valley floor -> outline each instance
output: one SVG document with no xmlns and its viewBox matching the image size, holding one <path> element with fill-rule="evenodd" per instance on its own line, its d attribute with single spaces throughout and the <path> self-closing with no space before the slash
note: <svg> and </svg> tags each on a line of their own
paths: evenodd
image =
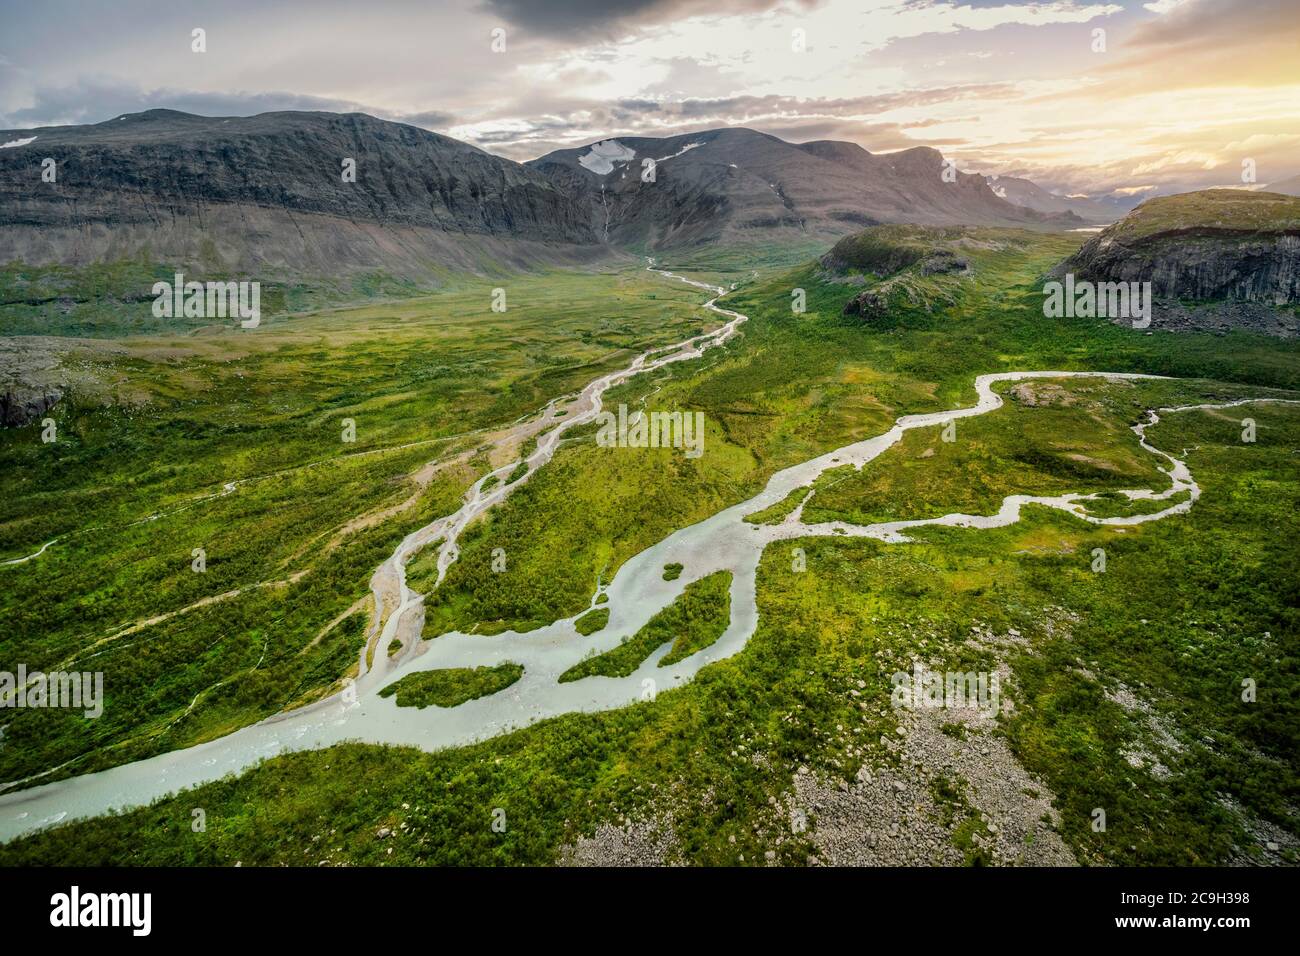
<svg viewBox="0 0 1300 956">
<path fill-rule="evenodd" d="M 410 552 L 404 580 L 422 595 L 423 640 L 373 641 L 402 592 L 366 599 L 366 577 L 408 532 L 454 510 L 466 487 L 494 468 L 505 483 L 542 442 L 504 442 L 503 395 L 524 415 L 598 377 L 596 366 L 508 373 L 476 415 L 453 418 L 496 359 L 497 336 L 443 353 L 471 374 L 453 397 L 398 359 L 402 388 L 350 381 L 349 334 L 333 342 L 328 321 L 261 359 L 271 378 L 338 356 L 335 408 L 362 408 L 386 433 L 368 456 L 340 460 L 317 435 L 291 451 L 329 464 L 250 469 L 229 441 L 278 402 L 286 424 L 257 453 L 270 458 L 313 416 L 311 385 L 262 389 L 239 422 L 239 383 L 188 356 L 176 373 L 231 385 L 195 409 L 179 390 L 136 406 L 236 477 L 204 499 L 182 494 L 185 458 L 150 469 L 107 453 L 128 439 L 127 456 L 158 453 L 122 416 L 124 390 L 74 427 L 77 467 L 43 528 L 15 515 L 3 525 L 13 542 L 63 540 L 20 566 L 4 612 L 26 638 L 4 649 L 34 667 L 120 647 L 124 658 L 105 675 L 134 682 L 105 725 L 13 711 L 0 752 L 5 779 L 84 772 L 213 738 L 268 713 L 321 696 L 352 667 L 406 680 L 450 666 L 494 665 L 387 697 L 365 694 L 356 709 L 369 738 L 429 747 L 499 733 L 540 715 L 554 718 L 480 742 L 433 752 L 347 743 L 282 757 L 125 815 L 70 823 L 0 847 L 3 862 L 352 863 L 616 862 L 779 863 L 1292 863 L 1297 858 L 1295 672 L 1297 558 L 1290 546 L 1300 490 L 1296 352 L 1255 341 L 1124 337 L 1124 330 L 1042 320 L 1024 290 L 1069 240 L 1040 237 L 990 248 L 977 262 L 976 280 L 874 329 L 838 316 L 851 290 L 809 268 L 755 278 L 721 304 L 751 317 L 732 341 L 610 387 L 604 406 L 704 412 L 706 453 L 694 461 L 675 448 L 600 448 L 591 425 L 573 427 L 548 462 L 460 534 L 451 563 Z M 132 568 L 138 580 L 113 581 L 128 547 L 147 554 L 159 524 L 73 522 L 68 492 L 89 493 L 107 461 L 128 466 L 99 507 L 126 513 L 171 481 L 177 490 L 172 546 L 184 574 Z M 715 326 L 662 277 L 626 275 L 607 280 L 630 295 L 629 345 L 641 316 L 660 346 Z M 917 667 L 998 677 L 999 703 L 965 710 L 895 707 L 896 677 Z M 197 520 L 247 540 L 259 587 L 190 583 L 184 557 Z M 1176 378 L 986 379 L 976 417 L 933 414 L 975 404 L 974 375 L 1032 368 L 1157 373 Z M 361 510 L 345 493 L 316 519 L 285 517 L 280 548 L 267 550 L 264 523 L 295 503 L 331 501 L 340 477 L 374 502 Z M 37 624 L 48 556 L 62 578 L 43 592 L 67 617 Z M 33 452 L 9 438 L 7 466 L 47 478 Z M 359 736 L 326 702 L 327 743 Z M 418 353 L 428 327 L 407 336 L 387 318 L 383 335 Z M 1009 520 L 984 520 L 1014 495 L 1034 496 Z M 409 416 L 424 404 L 442 434 L 429 437 Z M 586 288 L 589 314 L 607 314 L 609 293 Z M 792 288 L 807 290 L 809 312 L 790 312 Z M 85 566 L 90 536 L 110 553 Z M 121 594 L 137 594 L 138 615 L 123 616 Z M 592 608 L 609 608 L 607 620 L 575 625 Z M 0 798 L 6 816 L 30 792 Z M 722 589 L 693 589 L 723 570 Z M 929 414 L 892 433 L 897 417 Z M 539 712 L 540 693 L 564 706 Z"/>
</svg>

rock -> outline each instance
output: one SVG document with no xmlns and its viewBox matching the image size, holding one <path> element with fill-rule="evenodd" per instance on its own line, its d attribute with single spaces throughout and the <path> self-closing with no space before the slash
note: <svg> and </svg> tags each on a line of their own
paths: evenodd
<svg viewBox="0 0 1300 956">
<path fill-rule="evenodd" d="M 955 254 L 949 250 L 939 250 L 926 257 L 920 264 L 920 269 L 923 275 L 929 275 L 959 273 L 965 273 L 970 271 L 970 265 L 968 260 Z"/>
<path fill-rule="evenodd" d="M 843 306 L 842 314 L 846 316 L 858 316 L 867 321 L 875 321 L 885 318 L 889 312 L 889 304 L 887 299 L 876 290 L 865 290 L 852 298 Z"/>
<path fill-rule="evenodd" d="M 1300 303 L 1300 199 L 1261 191 L 1213 189 L 1153 199 L 1094 237 L 1052 273 L 1059 279 L 1072 272 L 1077 282 L 1150 282 L 1154 301 L 1151 327 L 1182 331 L 1195 330 L 1221 332 L 1237 328 L 1291 339 L 1298 334 L 1294 306 Z M 1119 325 L 1130 325 L 1133 317 L 1109 317 Z"/>
<path fill-rule="evenodd" d="M 0 394 L 0 425 L 7 427 L 20 427 L 37 420 L 52 408 L 63 396 L 62 392 L 55 388 L 15 388 Z"/>
<path fill-rule="evenodd" d="M 580 836 L 575 843 L 562 848 L 559 855 L 562 864 L 568 866 L 664 866 L 675 861 L 678 845 L 675 827 L 671 815 L 666 814 L 641 821 L 628 820 L 621 827 L 601 823 L 593 836 Z"/>
</svg>

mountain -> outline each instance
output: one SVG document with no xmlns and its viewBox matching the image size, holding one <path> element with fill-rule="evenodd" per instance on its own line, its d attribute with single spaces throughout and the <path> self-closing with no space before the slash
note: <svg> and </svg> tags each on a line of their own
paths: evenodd
<svg viewBox="0 0 1300 956">
<path fill-rule="evenodd" d="M 1061 196 L 1051 192 L 1026 179 L 1007 176 L 990 176 L 989 181 L 990 188 L 1000 197 L 1014 204 L 1045 213 L 1073 213 L 1090 224 L 1110 224 L 1120 215 L 1114 208 L 1084 197 Z"/>
<path fill-rule="evenodd" d="M 1266 187 L 1266 191 L 1276 193 L 1295 196 L 1300 196 L 1300 175 L 1297 175 L 1275 183 L 1270 184 Z"/>
<path fill-rule="evenodd" d="M 1087 224 L 1069 211 L 1046 213 L 1018 206 L 995 195 L 984 176 L 957 173 L 953 182 L 946 182 L 944 159 L 938 151 L 924 147 L 876 155 L 852 143 L 825 141 L 795 144 L 745 128 L 725 128 L 665 138 L 623 137 L 551 153 L 525 164 L 547 175 L 559 187 L 586 200 L 593 229 L 611 242 L 636 248 L 653 249 L 715 241 L 776 240 L 796 237 L 834 239 L 867 225 L 889 223 L 1013 225 L 1063 229 Z M 654 182 L 641 181 L 646 159 L 655 160 Z"/>
<path fill-rule="evenodd" d="M 1095 282 L 1151 282 L 1155 305 L 1152 323 L 1155 328 L 1225 330 L 1239 327 L 1291 338 L 1297 334 L 1297 307 L 1300 303 L 1300 198 L 1270 192 L 1229 189 L 1211 189 L 1148 200 L 1119 222 L 1098 233 L 1055 271 L 1057 275 Z"/>
<path fill-rule="evenodd" d="M 0 131 L 0 260 L 75 265 L 143 256 L 160 262 L 195 263 L 242 272 L 269 271 L 332 275 L 342 271 L 379 270 L 416 276 L 447 266 L 473 268 L 488 260 L 516 265 L 590 258 L 601 253 L 584 205 L 538 172 L 440 134 L 355 113 L 277 112 L 248 117 L 204 117 L 168 110 L 153 110 L 92 125 Z M 42 159 L 56 160 L 57 181 L 42 182 Z M 355 182 L 343 182 L 343 160 L 356 159 Z"/>
<path fill-rule="evenodd" d="M 1035 209 L 1001 199 L 983 176 L 948 171 L 941 153 L 927 147 L 875 155 L 852 143 L 825 141 L 795 144 L 747 129 L 729 128 L 667 138 L 624 138 L 556 152 L 521 165 L 443 135 L 357 113 L 277 112 L 248 117 L 205 117 L 169 110 L 151 110 L 92 125 L 0 131 L 0 261 L 78 266 L 128 260 L 218 275 L 335 277 L 376 272 L 423 280 L 443 271 L 581 263 L 624 250 L 642 251 L 719 241 L 832 241 L 869 224 L 890 223 L 1009 225 L 1059 229 L 1087 224 L 1070 208 Z M 655 180 L 643 183 L 640 172 L 646 158 L 657 161 Z M 42 181 L 44 158 L 55 160 L 56 181 Z M 347 159 L 355 160 L 355 182 L 342 178 Z"/>
</svg>

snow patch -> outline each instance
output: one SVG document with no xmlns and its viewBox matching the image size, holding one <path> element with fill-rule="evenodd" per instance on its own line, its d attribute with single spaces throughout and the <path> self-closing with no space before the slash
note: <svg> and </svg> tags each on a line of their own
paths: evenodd
<svg viewBox="0 0 1300 956">
<path fill-rule="evenodd" d="M 613 139 L 599 142 L 593 145 L 588 152 L 579 157 L 578 161 L 582 166 L 590 171 L 599 175 L 605 175 L 613 171 L 615 162 L 628 162 L 636 156 L 635 151 Z"/>
<path fill-rule="evenodd" d="M 21 138 L 0 144 L 0 148 L 8 148 L 25 146 L 35 141 L 37 137 L 33 136 L 28 138 Z"/>
<path fill-rule="evenodd" d="M 673 158 L 675 158 L 690 150 L 705 145 L 701 142 L 694 142 L 686 145 L 677 152 L 668 156 L 654 160 L 657 163 L 661 163 Z"/>
</svg>

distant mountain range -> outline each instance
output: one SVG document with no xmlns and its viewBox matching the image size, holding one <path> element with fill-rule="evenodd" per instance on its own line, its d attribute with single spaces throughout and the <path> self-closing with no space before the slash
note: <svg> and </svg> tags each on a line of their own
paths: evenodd
<svg viewBox="0 0 1300 956">
<path fill-rule="evenodd" d="M 667 138 L 618 138 L 516 164 L 446 136 L 356 113 L 278 112 L 249 117 L 202 117 L 170 110 L 153 110 L 92 125 L 0 131 L 0 261 L 76 265 L 133 258 L 242 272 L 266 271 L 323 275 L 372 269 L 415 276 L 451 269 L 585 262 L 619 251 L 641 253 L 711 242 L 834 239 L 874 223 L 1002 225 L 1064 230 L 1116 218 L 1094 202 L 1055 196 L 1024 179 L 990 180 L 949 169 L 940 153 L 927 147 L 876 155 L 852 143 L 828 141 L 794 144 L 749 129 L 729 128 Z M 56 181 L 42 180 L 42 160 L 55 160 Z M 355 160 L 355 182 L 344 177 L 347 160 Z M 642 179 L 651 159 L 655 174 Z"/>
<path fill-rule="evenodd" d="M 589 204 L 594 228 L 609 242 L 652 249 L 692 243 L 801 235 L 834 239 L 867 225 L 906 222 L 934 225 L 970 224 L 1070 228 L 1086 225 L 1088 221 L 1067 209 L 1038 210 L 998 197 L 983 176 L 950 171 L 946 179 L 944 159 L 938 151 L 923 147 L 887 154 L 874 154 L 853 143 L 829 141 L 792 144 L 773 136 L 741 128 L 727 128 L 665 138 L 624 137 L 574 149 L 558 150 L 526 164 Z M 647 159 L 654 162 L 654 183 L 643 182 Z"/>
<path fill-rule="evenodd" d="M 1278 193 L 1295 196 L 1300 196 L 1300 175 L 1297 175 L 1268 185 L 1265 189 L 1269 192 Z"/>
<path fill-rule="evenodd" d="M 1078 196 L 1062 196 L 1049 191 L 1027 179 L 1007 176 L 992 176 L 988 178 L 990 189 L 997 195 L 1011 203 L 1044 213 L 1072 213 L 1091 224 L 1107 224 L 1122 216 L 1140 201 L 1135 199 L 1126 207 L 1101 202 Z"/>
</svg>

